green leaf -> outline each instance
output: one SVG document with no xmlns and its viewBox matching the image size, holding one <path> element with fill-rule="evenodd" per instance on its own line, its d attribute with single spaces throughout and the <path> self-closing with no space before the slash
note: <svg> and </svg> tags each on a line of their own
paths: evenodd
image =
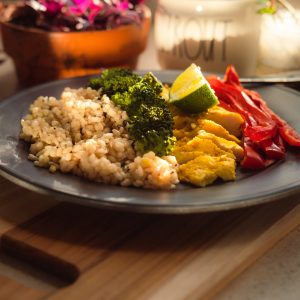
<svg viewBox="0 0 300 300">
<path fill-rule="evenodd" d="M 275 14 L 276 12 L 276 8 L 274 7 L 265 7 L 258 10 L 259 15 L 260 14 Z"/>
</svg>

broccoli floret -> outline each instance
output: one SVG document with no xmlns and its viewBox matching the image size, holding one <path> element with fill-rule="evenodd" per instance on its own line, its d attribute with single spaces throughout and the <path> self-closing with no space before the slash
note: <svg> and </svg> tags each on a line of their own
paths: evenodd
<svg viewBox="0 0 300 300">
<path fill-rule="evenodd" d="M 137 83 L 129 88 L 128 92 L 124 96 L 125 99 L 124 102 L 128 103 L 127 113 L 131 114 L 135 114 L 135 111 L 140 108 L 141 105 L 152 107 L 152 111 L 154 111 L 156 107 L 161 107 L 168 110 L 165 100 L 160 96 L 162 90 L 162 86 L 160 82 L 156 79 L 152 73 L 148 73 Z M 142 117 L 143 112 L 139 113 Z M 132 100 L 128 101 L 128 99 L 129 98 Z"/>
<path fill-rule="evenodd" d="M 131 70 L 127 69 L 118 68 L 108 69 L 104 70 L 98 78 L 91 78 L 88 86 L 96 90 L 101 89 L 102 93 L 108 95 L 109 97 L 117 93 L 122 93 L 127 91 L 131 86 L 140 81 L 142 77 L 136 74 L 133 74 Z"/>
<path fill-rule="evenodd" d="M 133 136 L 136 141 L 136 145 L 138 150 L 143 153 L 150 151 L 152 151 L 161 156 L 168 154 L 172 149 L 175 142 L 175 139 L 172 134 L 173 122 L 172 116 L 169 110 L 160 98 L 156 97 L 149 101 L 149 99 L 143 103 L 143 98 L 135 99 L 128 108 L 129 124 L 129 132 L 131 136 Z"/>
<path fill-rule="evenodd" d="M 117 92 L 117 93 L 111 96 L 111 98 L 116 105 L 120 106 L 123 110 L 127 111 L 130 104 L 132 100 L 132 98 L 129 92 L 127 91 L 126 91 L 122 93 L 121 92 Z"/>
<path fill-rule="evenodd" d="M 152 130 L 148 131 L 142 136 L 138 139 L 136 143 L 136 147 L 139 152 L 144 153 L 151 151 L 152 151 L 158 155 L 158 156 L 162 156 L 166 155 L 171 152 L 176 141 L 176 138 L 174 137 L 169 136 L 169 134 L 162 134 L 156 130 Z"/>
<path fill-rule="evenodd" d="M 144 83 L 145 83 L 151 87 L 156 94 L 156 95 L 160 95 L 162 92 L 163 87 L 160 81 L 150 72 L 143 77 L 143 78 L 141 82 Z"/>
<path fill-rule="evenodd" d="M 136 141 L 136 145 L 138 150 L 143 153 L 150 151 L 152 151 L 161 156 L 168 154 L 172 149 L 172 147 L 175 143 L 175 139 L 172 132 L 173 126 L 173 119 L 170 111 L 164 99 L 160 95 L 162 88 L 161 83 L 149 72 L 141 81 L 129 88 L 129 90 L 124 97 L 126 99 L 131 99 L 131 101 L 126 100 L 127 106 L 126 110 L 129 117 L 129 132 Z"/>
<path fill-rule="evenodd" d="M 111 97 L 112 101 L 128 113 L 129 121 L 129 132 L 131 136 L 135 141 L 136 148 L 139 152 L 144 153 L 151 151 L 155 152 L 159 157 L 170 153 L 176 140 L 173 136 L 173 119 L 170 111 L 165 101 L 160 95 L 162 91 L 162 85 L 151 72 L 142 77 L 137 75 L 128 70 L 120 69 L 105 70 L 100 77 L 95 79 L 90 82 L 91 87 L 97 89 L 101 88 L 102 92 Z"/>
</svg>

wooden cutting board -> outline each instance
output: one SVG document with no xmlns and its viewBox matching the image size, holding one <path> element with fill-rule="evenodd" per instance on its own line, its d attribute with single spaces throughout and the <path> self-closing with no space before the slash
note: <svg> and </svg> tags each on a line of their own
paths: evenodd
<svg viewBox="0 0 300 300">
<path fill-rule="evenodd" d="M 194 215 L 141 215 L 128 213 L 107 211 L 65 203 L 56 204 L 53 200 L 18 187 L 0 178 L 0 211 L 1 257 L 14 257 L 14 265 L 17 270 L 21 264 L 27 266 L 30 271 L 20 276 L 8 275 L 2 272 L 0 262 L 0 299 L 175 299 L 211 299 L 234 278 L 270 249 L 300 223 L 300 212 L 299 195 L 273 203 L 245 209 L 225 212 Z M 33 272 L 42 272 L 44 281 L 57 279 L 64 283 L 51 288 L 45 285 L 33 285 L 30 280 Z"/>
</svg>

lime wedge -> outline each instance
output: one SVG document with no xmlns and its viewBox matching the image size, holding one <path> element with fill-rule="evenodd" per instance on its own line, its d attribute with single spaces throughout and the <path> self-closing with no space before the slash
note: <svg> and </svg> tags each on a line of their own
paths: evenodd
<svg viewBox="0 0 300 300">
<path fill-rule="evenodd" d="M 179 75 L 174 82 L 170 90 L 170 102 L 182 110 L 189 113 L 200 113 L 205 111 L 214 105 L 218 104 L 218 100 L 213 90 L 208 83 L 202 73 L 200 67 L 195 65 L 196 64 L 192 64 L 188 68 Z"/>
</svg>

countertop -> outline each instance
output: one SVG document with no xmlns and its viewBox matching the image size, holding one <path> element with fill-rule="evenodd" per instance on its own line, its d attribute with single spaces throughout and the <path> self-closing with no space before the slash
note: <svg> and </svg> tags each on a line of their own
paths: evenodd
<svg viewBox="0 0 300 300">
<path fill-rule="evenodd" d="M 296 300 L 300 299 L 300 287 L 299 283 L 300 275 L 300 226 L 279 243 L 270 251 L 240 275 L 216 296 L 215 300 L 238 300 L 242 299 L 277 300 L 287 299 L 292 300 Z M 6 61 L 0 65 L 0 99 L 12 93 L 16 88 L 16 78 L 13 63 L 9 60 Z M 161 69 L 156 58 L 154 47 L 148 46 L 147 50 L 140 57 L 138 69 Z M 3 268 L 0 261 L 0 270 Z"/>
</svg>

